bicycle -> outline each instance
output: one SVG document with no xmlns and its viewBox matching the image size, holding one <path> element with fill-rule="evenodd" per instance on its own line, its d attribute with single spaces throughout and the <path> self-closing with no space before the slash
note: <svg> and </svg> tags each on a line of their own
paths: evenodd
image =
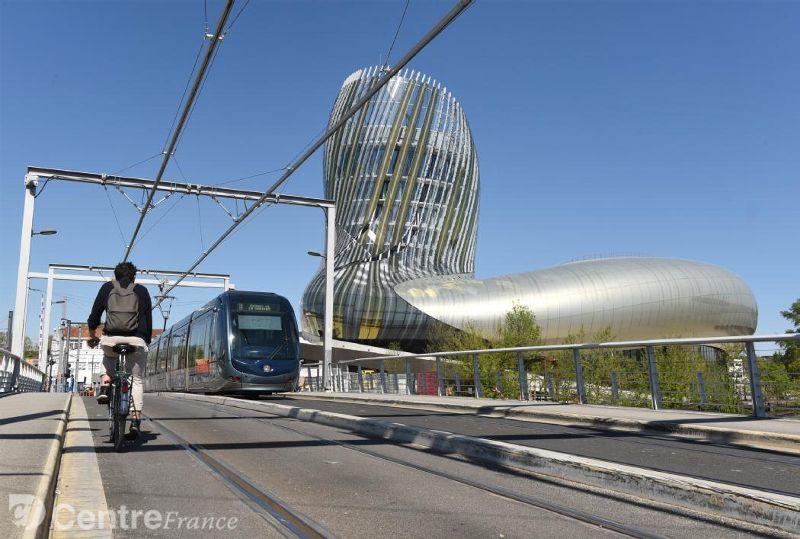
<svg viewBox="0 0 800 539">
<path fill-rule="evenodd" d="M 117 355 L 114 371 L 111 375 L 111 382 L 109 388 L 108 415 L 110 440 L 113 444 L 115 451 L 122 452 L 128 415 L 133 405 L 135 412 L 135 406 L 132 402 L 131 388 L 133 376 L 126 371 L 126 363 L 127 355 L 134 352 L 137 348 L 134 344 L 118 343 L 111 348 Z"/>
</svg>

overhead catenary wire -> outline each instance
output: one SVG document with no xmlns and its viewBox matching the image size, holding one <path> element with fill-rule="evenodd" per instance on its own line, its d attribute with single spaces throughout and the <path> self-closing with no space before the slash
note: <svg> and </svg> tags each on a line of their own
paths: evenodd
<svg viewBox="0 0 800 539">
<path fill-rule="evenodd" d="M 254 204 L 241 215 L 192 263 L 190 267 L 179 276 L 164 293 L 166 295 L 173 289 L 188 275 L 192 272 L 245 220 L 254 212 L 259 209 L 274 192 L 279 187 L 301 166 L 336 132 L 353 116 L 426 46 L 472 4 L 474 0 L 459 0 L 453 8 L 428 31 L 395 65 L 378 78 L 371 88 L 320 137 L 296 160 L 289 165 L 284 172 L 259 198 Z"/>
<path fill-rule="evenodd" d="M 404 8 L 399 22 L 395 33 L 390 46 L 387 52 L 386 57 L 384 64 L 384 67 L 389 65 L 391 54 L 395 45 L 396 41 L 398 37 L 404 21 L 410 2 L 410 0 L 406 0 Z"/>
<path fill-rule="evenodd" d="M 209 65 L 218 45 L 235 0 L 227 0 L 219 19 L 216 28 L 207 48 L 201 65 L 197 72 L 194 82 L 184 105 L 183 109 L 168 146 L 165 150 L 161 164 L 144 206 L 140 212 L 139 218 L 125 250 L 123 261 L 127 261 L 133 247 L 144 220 L 150 208 L 150 204 L 177 144 L 190 112 L 195 102 L 198 92 L 208 70 Z"/>
</svg>

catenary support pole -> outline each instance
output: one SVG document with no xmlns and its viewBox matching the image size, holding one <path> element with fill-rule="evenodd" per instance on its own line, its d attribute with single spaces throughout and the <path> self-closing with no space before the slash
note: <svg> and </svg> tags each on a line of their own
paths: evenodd
<svg viewBox="0 0 800 539">
<path fill-rule="evenodd" d="M 12 353 L 22 358 L 24 354 L 24 344 L 25 320 L 27 313 L 28 285 L 28 273 L 30 257 L 30 251 L 33 228 L 33 220 L 36 188 L 38 183 L 38 178 L 31 175 L 25 175 L 25 190 L 18 265 L 16 293 L 14 315 L 12 326 L 10 348 Z"/>
<path fill-rule="evenodd" d="M 747 342 L 746 345 L 751 394 L 753 403 L 753 417 L 760 418 L 766 417 L 766 412 L 761 383 L 760 371 L 753 342 Z"/>
<path fill-rule="evenodd" d="M 40 342 L 39 349 L 39 369 L 44 370 L 43 366 L 45 366 L 48 359 L 48 354 L 50 331 L 50 322 L 52 306 L 53 276 L 53 269 L 49 267 L 43 310 L 42 330 L 43 338 Z"/>
<path fill-rule="evenodd" d="M 582 360 L 580 350 L 576 348 L 577 349 L 573 349 L 573 356 L 576 381 L 577 395 L 579 404 L 587 404 L 585 385 Z"/>
<path fill-rule="evenodd" d="M 651 405 L 653 410 L 659 410 L 661 407 L 661 397 L 659 380 L 655 355 L 654 348 L 651 344 L 646 347 L 646 356 L 650 389 L 651 393 Z"/>
<path fill-rule="evenodd" d="M 330 391 L 330 372 L 332 364 L 333 346 L 333 310 L 335 273 L 334 269 L 336 236 L 336 211 L 335 206 L 325 208 L 326 222 L 326 248 L 324 261 L 325 265 L 325 276 L 324 325 L 323 345 L 324 361 L 323 374 L 325 389 Z"/>
</svg>

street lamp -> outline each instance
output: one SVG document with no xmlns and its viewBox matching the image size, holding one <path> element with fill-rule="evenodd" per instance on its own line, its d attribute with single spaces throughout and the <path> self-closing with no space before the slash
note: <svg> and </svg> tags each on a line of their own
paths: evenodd
<svg viewBox="0 0 800 539">
<path fill-rule="evenodd" d="M 54 229 L 43 229 L 39 231 L 33 231 L 31 232 L 31 236 L 41 235 L 45 236 L 54 235 L 58 233 L 58 231 Z"/>
<path fill-rule="evenodd" d="M 307 253 L 309 256 L 318 257 L 325 259 L 326 259 L 326 256 L 325 255 L 315 251 L 307 251 Z"/>
</svg>

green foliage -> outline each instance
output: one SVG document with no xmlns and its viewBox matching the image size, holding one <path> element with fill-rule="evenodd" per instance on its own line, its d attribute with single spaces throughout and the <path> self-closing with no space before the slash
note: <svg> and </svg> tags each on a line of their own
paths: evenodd
<svg viewBox="0 0 800 539">
<path fill-rule="evenodd" d="M 800 380 L 800 342 L 794 341 L 790 342 L 783 342 L 779 344 L 784 351 L 778 355 L 777 359 L 783 363 L 791 377 Z M 794 326 L 787 330 L 787 333 L 800 333 L 800 298 L 792 304 L 788 310 L 781 311 L 781 315 Z"/>
</svg>

